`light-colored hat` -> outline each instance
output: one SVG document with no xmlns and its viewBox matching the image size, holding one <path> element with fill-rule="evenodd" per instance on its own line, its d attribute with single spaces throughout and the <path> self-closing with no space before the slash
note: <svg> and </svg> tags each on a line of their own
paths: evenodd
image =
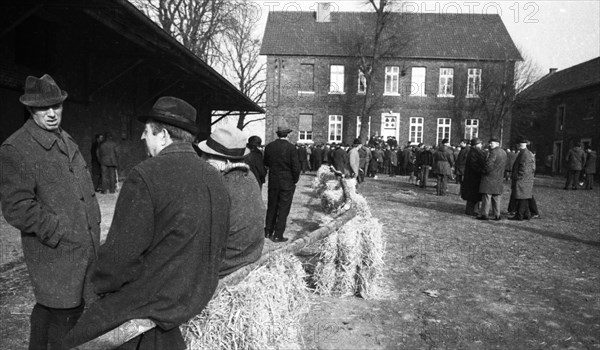
<svg viewBox="0 0 600 350">
<path fill-rule="evenodd" d="M 209 135 L 208 139 L 199 143 L 199 149 L 203 152 L 225 158 L 238 160 L 243 158 L 251 152 L 246 146 L 246 137 L 242 131 L 236 128 L 219 128 Z"/>
</svg>

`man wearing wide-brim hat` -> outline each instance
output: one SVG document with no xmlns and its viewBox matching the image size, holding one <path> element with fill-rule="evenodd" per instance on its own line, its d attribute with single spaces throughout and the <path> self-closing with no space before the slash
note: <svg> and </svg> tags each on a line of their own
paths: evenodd
<svg viewBox="0 0 600 350">
<path fill-rule="evenodd" d="M 260 188 L 254 174 L 244 160 L 251 152 L 246 146 L 246 137 L 242 131 L 234 127 L 229 128 L 218 128 L 210 134 L 207 140 L 200 142 L 198 146 L 202 153 L 202 158 L 217 169 L 223 175 L 231 200 L 231 207 L 229 221 L 230 226 L 227 241 L 227 248 L 221 265 L 219 274 L 221 278 L 241 268 L 258 260 L 261 256 L 265 238 L 263 234 L 263 221 L 265 217 L 265 207 L 262 197 Z"/>
<path fill-rule="evenodd" d="M 179 326 L 203 310 L 216 289 L 221 258 L 229 227 L 229 196 L 220 173 L 199 157 L 192 145 L 196 132 L 196 110 L 186 102 L 174 97 L 160 97 L 148 113 L 137 118 L 146 124 L 141 139 L 145 142 L 147 153 L 152 157 L 137 165 L 130 171 L 117 200 L 113 220 L 105 244 L 100 248 L 99 257 L 92 274 L 95 292 L 103 297 L 88 308 L 65 341 L 64 348 L 70 348 L 93 339 L 131 320 L 152 320 L 156 327 L 128 341 L 120 349 L 186 349 Z"/>
<path fill-rule="evenodd" d="M 286 227 L 287 217 L 290 211 L 296 184 L 300 176 L 300 164 L 296 148 L 288 141 L 287 136 L 292 130 L 284 126 L 279 126 L 276 132 L 278 139 L 270 143 L 265 147 L 264 158 L 264 164 L 268 169 L 268 201 L 265 225 L 265 237 L 269 238 L 274 242 L 284 242 L 289 240 L 283 236 Z"/>
<path fill-rule="evenodd" d="M 72 137 L 61 128 L 63 104 L 69 94 L 61 89 L 50 75 L 46 74 L 41 77 L 27 76 L 25 83 L 24 93 L 19 99 L 30 114 L 30 118 L 0 146 L 0 163 L 2 167 L 0 174 L 0 194 L 3 214 L 8 223 L 20 230 L 24 259 L 28 269 L 36 302 L 31 313 L 30 350 L 57 346 L 82 313 L 84 306 L 84 291 L 89 290 L 87 281 L 89 267 L 96 256 L 100 235 L 100 212 L 91 177 L 79 148 Z"/>
</svg>

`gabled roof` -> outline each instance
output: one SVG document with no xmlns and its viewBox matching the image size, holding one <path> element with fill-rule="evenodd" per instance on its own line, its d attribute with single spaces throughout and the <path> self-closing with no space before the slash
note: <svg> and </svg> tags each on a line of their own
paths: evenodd
<svg viewBox="0 0 600 350">
<path fill-rule="evenodd" d="M 470 59 L 489 60 L 508 60 L 515 61 L 522 60 L 521 56 L 506 29 L 499 15 L 461 14 L 444 14 L 392 13 L 390 19 L 391 31 L 406 39 L 406 44 L 398 56 L 404 58 Z M 261 49 L 261 55 L 329 56 L 352 56 L 356 40 L 363 33 L 373 33 L 377 14 L 370 12 L 331 12 L 331 22 L 319 23 L 315 19 L 315 12 L 269 12 Z"/>
<path fill-rule="evenodd" d="M 598 57 L 563 70 L 548 74 L 533 84 L 521 93 L 522 97 L 531 99 L 547 97 L 591 86 L 600 84 L 600 57 Z"/>
</svg>

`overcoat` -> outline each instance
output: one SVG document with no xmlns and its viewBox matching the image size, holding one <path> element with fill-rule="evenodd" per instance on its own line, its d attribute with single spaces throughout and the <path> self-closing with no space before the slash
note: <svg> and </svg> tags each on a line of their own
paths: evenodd
<svg viewBox="0 0 600 350">
<path fill-rule="evenodd" d="M 534 182 L 535 164 L 535 159 L 532 153 L 526 148 L 520 150 L 514 162 L 511 175 L 511 195 L 516 199 L 528 199 L 532 198 L 532 194 Z"/>
<path fill-rule="evenodd" d="M 257 148 L 253 148 L 248 155 L 244 158 L 244 162 L 249 165 L 250 169 L 254 175 L 260 186 L 265 183 L 266 174 L 266 170 L 264 166 L 263 159 L 263 155 L 261 151 Z"/>
<path fill-rule="evenodd" d="M 336 169 L 336 170 L 340 171 L 345 174 L 350 172 L 350 166 L 348 153 L 343 149 L 341 147 L 334 149 L 333 156 L 333 164 L 332 164 Z"/>
<path fill-rule="evenodd" d="M 43 305 L 54 308 L 71 308 L 79 306 L 81 302 L 88 268 L 90 264 L 96 257 L 100 236 L 100 211 L 90 173 L 77 145 L 70 135 L 63 130 L 58 133 L 49 132 L 41 128 L 30 118 L 25 124 L 5 141 L 0 148 L 0 196 L 3 214 L 8 223 L 21 231 L 24 259 L 28 269 L 36 301 Z"/>
<path fill-rule="evenodd" d="M 437 150 L 433 154 L 433 170 L 435 174 L 448 176 L 452 175 L 452 168 L 454 165 L 454 156 L 453 152 L 451 148 L 444 145 L 440 145 Z"/>
<path fill-rule="evenodd" d="M 107 140 L 101 143 L 98 147 L 98 158 L 101 165 L 108 166 L 117 166 L 118 164 L 117 148 L 118 146 L 116 142 L 111 139 L 107 139 Z"/>
<path fill-rule="evenodd" d="M 461 199 L 471 202 L 477 202 L 481 201 L 481 194 L 479 190 L 481 179 L 481 174 L 485 165 L 485 154 L 481 149 L 471 146 L 466 160 L 464 177 L 461 186 Z"/>
<path fill-rule="evenodd" d="M 457 176 L 458 175 L 464 175 L 465 171 L 466 162 L 468 153 L 470 149 L 470 146 L 466 146 L 461 149 L 456 158 L 455 171 Z"/>
<path fill-rule="evenodd" d="M 493 194 L 497 195 L 503 193 L 503 184 L 504 174 L 507 157 L 506 152 L 500 146 L 490 150 L 490 151 L 485 162 L 485 166 L 482 173 L 482 177 L 480 185 L 479 192 L 483 194 Z"/>
<path fill-rule="evenodd" d="M 566 160 L 567 165 L 569 170 L 581 171 L 585 162 L 585 154 L 581 147 L 572 147 L 574 148 L 570 149 L 567 155 Z"/>
<path fill-rule="evenodd" d="M 584 169 L 586 174 L 595 174 L 596 172 L 596 152 L 594 151 L 589 152 L 591 153 L 587 153 L 587 155 Z"/>
<path fill-rule="evenodd" d="M 273 188 L 277 187 L 285 189 L 293 189 L 298 181 L 300 176 L 300 163 L 295 146 L 285 139 L 277 139 L 268 144 L 265 148 L 264 157 L 264 165 L 268 167 L 269 184 L 269 188 Z"/>
<path fill-rule="evenodd" d="M 211 298 L 217 286 L 221 260 L 224 255 L 229 224 L 230 198 L 220 173 L 198 156 L 191 143 L 175 143 L 166 147 L 156 156 L 143 161 L 131 170 L 118 198 L 112 223 L 105 243 L 100 249 L 99 257 L 92 276 L 95 292 L 103 297 L 88 307 L 65 341 L 65 348 L 86 342 L 132 319 L 151 319 L 164 331 L 173 329 L 202 311 Z"/>
</svg>

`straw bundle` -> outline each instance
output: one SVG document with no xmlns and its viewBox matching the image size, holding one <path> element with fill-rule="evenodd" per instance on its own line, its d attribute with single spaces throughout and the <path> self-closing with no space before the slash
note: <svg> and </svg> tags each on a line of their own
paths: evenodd
<svg viewBox="0 0 600 350">
<path fill-rule="evenodd" d="M 263 265 L 249 274 L 243 281 L 234 286 L 224 288 L 212 299 L 203 312 L 181 327 L 189 349 L 299 349 L 301 340 L 300 331 L 300 317 L 308 311 L 308 298 L 304 271 L 300 262 L 293 256 L 282 254 L 276 254 Z"/>
<path fill-rule="evenodd" d="M 345 204 L 346 200 L 343 189 L 341 187 L 336 189 L 328 189 L 324 191 L 321 195 L 321 205 L 325 213 L 331 213 L 336 211 Z"/>
<path fill-rule="evenodd" d="M 339 187 L 339 182 L 336 177 L 335 173 L 333 173 L 328 165 L 322 165 L 317 171 L 316 177 L 312 183 L 312 187 L 316 192 L 318 196 L 321 196 L 324 191 L 328 189 L 334 189 Z"/>
<path fill-rule="evenodd" d="M 315 292 L 320 294 L 341 296 L 356 295 L 365 298 L 371 298 L 376 290 L 376 280 L 380 276 L 383 265 L 383 255 L 384 249 L 382 237 L 382 228 L 377 220 L 371 217 L 357 216 L 341 228 L 338 232 L 333 234 L 323 242 L 313 278 L 316 287 Z"/>
</svg>

